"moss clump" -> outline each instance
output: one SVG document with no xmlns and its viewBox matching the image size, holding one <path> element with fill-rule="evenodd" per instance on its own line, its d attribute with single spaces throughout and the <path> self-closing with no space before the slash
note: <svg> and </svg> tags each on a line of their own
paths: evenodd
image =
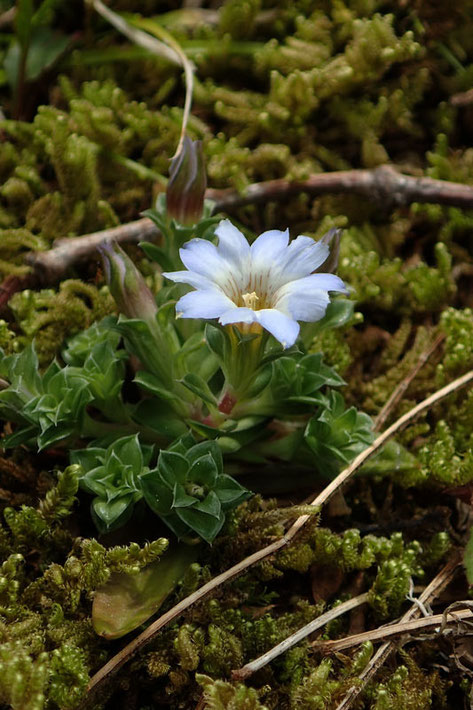
<svg viewBox="0 0 473 710">
<path fill-rule="evenodd" d="M 26 290 L 16 294 L 10 300 L 10 307 L 13 312 L 17 324 L 23 333 L 18 339 L 26 344 L 34 338 L 40 364 L 47 364 L 58 353 L 66 338 L 88 327 L 94 322 L 114 311 L 115 305 L 107 289 L 100 289 L 77 279 L 62 281 L 57 291 L 48 289 L 38 291 Z"/>
</svg>

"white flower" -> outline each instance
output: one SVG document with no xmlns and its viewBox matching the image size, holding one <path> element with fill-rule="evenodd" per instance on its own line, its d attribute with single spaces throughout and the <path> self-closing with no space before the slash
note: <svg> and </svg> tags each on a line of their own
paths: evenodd
<svg viewBox="0 0 473 710">
<path fill-rule="evenodd" d="M 328 291 L 348 292 L 343 281 L 331 273 L 313 273 L 329 256 L 329 246 L 323 241 L 315 242 L 311 237 L 299 236 L 289 244 L 289 231 L 270 230 L 263 233 L 250 246 L 241 232 L 228 220 L 222 220 L 215 231 L 220 241 L 217 246 L 206 240 L 197 238 L 191 240 L 180 249 L 180 257 L 187 270 L 163 274 L 172 281 L 189 284 L 196 290 L 186 294 L 176 304 L 177 317 L 210 319 L 217 318 L 221 324 L 259 324 L 268 331 L 286 348 L 295 344 L 300 328 L 298 321 L 315 322 L 324 316 L 329 300 Z"/>
</svg>

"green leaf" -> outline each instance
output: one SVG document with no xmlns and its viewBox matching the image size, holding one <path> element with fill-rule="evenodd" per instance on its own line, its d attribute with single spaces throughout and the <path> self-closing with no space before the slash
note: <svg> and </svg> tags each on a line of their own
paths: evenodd
<svg viewBox="0 0 473 710">
<path fill-rule="evenodd" d="M 159 453 L 158 464 L 158 469 L 163 477 L 163 481 L 167 483 L 172 490 L 176 482 L 185 483 L 189 466 L 187 459 L 179 453 L 163 450 Z"/>
<path fill-rule="evenodd" d="M 132 470 L 138 475 L 142 473 L 144 463 L 142 450 L 137 434 L 124 437 L 117 440 L 108 450 L 104 464 L 106 468 L 114 456 L 120 466 L 127 465 L 131 466 Z"/>
<path fill-rule="evenodd" d="M 155 395 L 162 399 L 171 401 L 177 399 L 176 394 L 171 391 L 166 389 L 162 384 L 160 379 L 155 375 L 149 372 L 143 371 L 139 371 L 133 380 L 146 391 Z"/>
<path fill-rule="evenodd" d="M 195 439 L 191 432 L 186 429 L 186 433 L 174 441 L 168 448 L 168 450 L 185 455 L 189 449 L 195 445 Z"/>
<path fill-rule="evenodd" d="M 202 456 L 209 454 L 215 462 L 217 468 L 217 472 L 221 473 L 223 469 L 223 460 L 220 448 L 215 441 L 204 441 L 192 446 L 186 453 L 186 457 L 190 464 L 197 462 Z"/>
<path fill-rule="evenodd" d="M 28 39 L 28 46 L 24 77 L 26 81 L 35 81 L 59 59 L 71 44 L 71 38 L 61 33 L 45 27 L 39 27 L 33 29 Z M 21 43 L 13 43 L 8 50 L 4 62 L 4 66 L 8 82 L 13 89 L 18 83 L 22 50 Z"/>
<path fill-rule="evenodd" d="M 251 399 L 257 397 L 269 384 L 272 378 L 273 370 L 272 365 L 273 364 L 269 363 L 259 369 L 252 381 L 252 382 L 245 394 L 245 399 Z"/>
<path fill-rule="evenodd" d="M 209 492 L 205 499 L 199 502 L 194 506 L 194 510 L 198 510 L 209 515 L 220 519 L 221 515 L 222 508 L 221 503 L 217 494 L 213 491 L 209 491 Z"/>
<path fill-rule="evenodd" d="M 165 233 L 168 229 L 168 222 L 166 212 L 166 208 L 165 195 L 159 194 L 156 203 L 156 207 L 146 210 L 141 213 L 143 217 L 149 218 L 158 228 L 161 232 Z M 145 248 L 148 242 L 142 242 L 140 245 L 148 255 Z M 151 260 L 153 258 L 150 254 Z"/>
<path fill-rule="evenodd" d="M 113 329 L 117 321 L 117 316 L 107 316 L 100 321 L 93 324 L 88 328 L 78 333 L 70 338 L 66 341 L 66 347 L 62 352 L 62 358 L 68 364 L 78 367 L 83 366 L 93 348 L 103 341 L 106 341 L 117 357 L 123 358 L 127 355 L 123 349 L 117 352 L 121 338 L 120 334 Z"/>
<path fill-rule="evenodd" d="M 66 425 L 53 426 L 49 427 L 37 437 L 38 450 L 41 451 L 46 449 L 66 439 L 74 434 L 76 429 L 75 425 Z"/>
<path fill-rule="evenodd" d="M 174 489 L 172 506 L 173 508 L 188 507 L 196 504 L 197 500 L 194 496 L 188 495 L 182 485 L 176 483 Z"/>
<path fill-rule="evenodd" d="M 36 425 L 24 426 L 20 425 L 14 433 L 5 436 L 1 441 L 2 447 L 5 448 L 13 448 L 23 444 L 29 443 L 36 438 L 37 430 Z"/>
<path fill-rule="evenodd" d="M 162 267 L 163 271 L 173 271 L 175 267 L 164 249 L 150 242 L 140 242 L 139 246 L 141 247 L 146 255 L 149 259 L 158 263 Z M 149 217 L 149 210 L 143 214 Z"/>
<path fill-rule="evenodd" d="M 187 421 L 188 424 L 191 429 L 202 437 L 216 439 L 222 432 L 217 428 L 204 424 L 200 421 L 191 419 Z"/>
<path fill-rule="evenodd" d="M 204 234 L 216 225 L 221 221 L 221 216 L 211 216 L 200 220 L 195 227 L 195 236 L 198 238 L 205 238 Z M 212 229 L 212 234 L 214 230 Z"/>
<path fill-rule="evenodd" d="M 325 316 L 321 320 L 317 321 L 317 333 L 332 328 L 339 328 L 348 324 L 353 317 L 355 303 L 353 301 L 346 299 L 337 299 L 332 301 L 331 301 L 326 310 Z"/>
<path fill-rule="evenodd" d="M 245 488 L 234 479 L 226 474 L 222 474 L 219 478 L 214 490 L 218 497 L 223 507 L 233 507 L 253 495 L 253 493 Z"/>
<path fill-rule="evenodd" d="M 380 451 L 369 459 L 360 469 L 358 475 L 391 475 L 394 473 L 406 472 L 420 469 L 421 465 L 417 458 L 398 442 L 393 439 L 384 445 Z"/>
<path fill-rule="evenodd" d="M 168 441 L 174 439 L 185 433 L 188 429 L 182 419 L 177 418 L 174 411 L 168 407 L 165 403 L 159 402 L 154 398 L 146 398 L 137 404 L 133 409 L 132 415 L 133 421 L 143 428 L 152 430 L 163 436 Z"/>
<path fill-rule="evenodd" d="M 105 449 L 96 447 L 89 447 L 84 449 L 70 451 L 70 459 L 72 464 L 77 464 L 81 466 L 85 472 L 93 469 L 98 465 L 102 465 L 105 459 L 106 451 Z"/>
<path fill-rule="evenodd" d="M 173 491 L 167 484 L 163 483 L 158 468 L 143 474 L 139 478 L 141 489 L 145 500 L 149 507 L 159 516 L 163 517 L 169 514 L 171 510 L 173 501 Z"/>
<path fill-rule="evenodd" d="M 57 61 L 64 53 L 71 44 L 71 38 L 57 31 L 53 31 L 47 27 L 39 27 L 35 28 L 31 36 L 26 64 L 25 78 L 29 81 L 34 81 Z"/>
<path fill-rule="evenodd" d="M 206 382 L 198 375 L 193 373 L 187 373 L 180 381 L 182 384 L 208 404 L 213 406 L 217 406 L 217 401 Z"/>
<path fill-rule="evenodd" d="M 207 542 L 211 543 L 222 528 L 225 518 L 223 514 L 219 517 L 215 517 L 192 507 L 190 508 L 182 508 L 176 509 L 176 513 L 180 520 L 190 527 L 190 529 L 195 532 Z"/>
<path fill-rule="evenodd" d="M 210 488 L 214 486 L 219 472 L 215 460 L 210 453 L 208 453 L 194 461 L 187 476 L 188 480 L 206 486 Z"/>
<path fill-rule="evenodd" d="M 197 559 L 201 551 L 198 545 L 177 544 L 166 552 L 163 558 L 149 565 L 137 574 L 113 573 L 107 583 L 95 591 L 92 608 L 92 621 L 95 632 L 100 636 L 110 640 L 119 638 L 137 628 L 156 612 L 181 579 L 190 565 Z"/>
<path fill-rule="evenodd" d="M 101 532 L 108 532 L 117 527 L 121 526 L 131 516 L 135 500 L 131 494 L 127 494 L 112 501 L 106 501 L 99 498 L 95 498 L 92 503 L 92 511 L 98 522 L 98 527 Z"/>
</svg>

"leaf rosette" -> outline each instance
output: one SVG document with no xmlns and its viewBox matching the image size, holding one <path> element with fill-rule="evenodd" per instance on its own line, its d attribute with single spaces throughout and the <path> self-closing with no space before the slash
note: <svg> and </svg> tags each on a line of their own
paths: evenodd
<svg viewBox="0 0 473 710">
<path fill-rule="evenodd" d="M 95 496 L 91 506 L 92 514 L 98 528 L 102 532 L 107 532 L 124 524 L 131 516 L 134 506 L 142 497 L 139 476 L 146 471 L 153 452 L 153 446 L 144 445 L 139 443 L 138 434 L 118 439 L 106 449 L 97 447 L 92 447 L 71 452 L 71 461 L 81 466 L 84 472 L 80 482 L 83 489 Z"/>
<path fill-rule="evenodd" d="M 196 533 L 210 544 L 223 526 L 227 512 L 252 495 L 250 492 L 229 476 L 223 473 L 222 453 L 217 443 L 213 441 L 207 441 L 186 447 L 193 438 L 186 436 L 170 449 L 160 452 L 156 469 L 141 474 L 140 481 L 145 500 L 153 511 L 158 514 L 176 535 L 181 539 L 191 536 Z"/>
</svg>

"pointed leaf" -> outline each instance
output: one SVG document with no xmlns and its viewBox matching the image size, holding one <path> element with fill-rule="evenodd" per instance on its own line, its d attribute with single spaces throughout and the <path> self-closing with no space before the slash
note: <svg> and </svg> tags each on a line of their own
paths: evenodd
<svg viewBox="0 0 473 710">
<path fill-rule="evenodd" d="M 199 545 L 176 544 L 174 548 L 167 551 L 163 558 L 147 566 L 137 574 L 113 573 L 108 582 L 94 593 L 92 612 L 92 621 L 95 632 L 106 639 L 116 639 L 136 629 L 158 610 L 163 602 L 183 576 L 188 568 L 197 558 L 200 553 Z"/>
</svg>

